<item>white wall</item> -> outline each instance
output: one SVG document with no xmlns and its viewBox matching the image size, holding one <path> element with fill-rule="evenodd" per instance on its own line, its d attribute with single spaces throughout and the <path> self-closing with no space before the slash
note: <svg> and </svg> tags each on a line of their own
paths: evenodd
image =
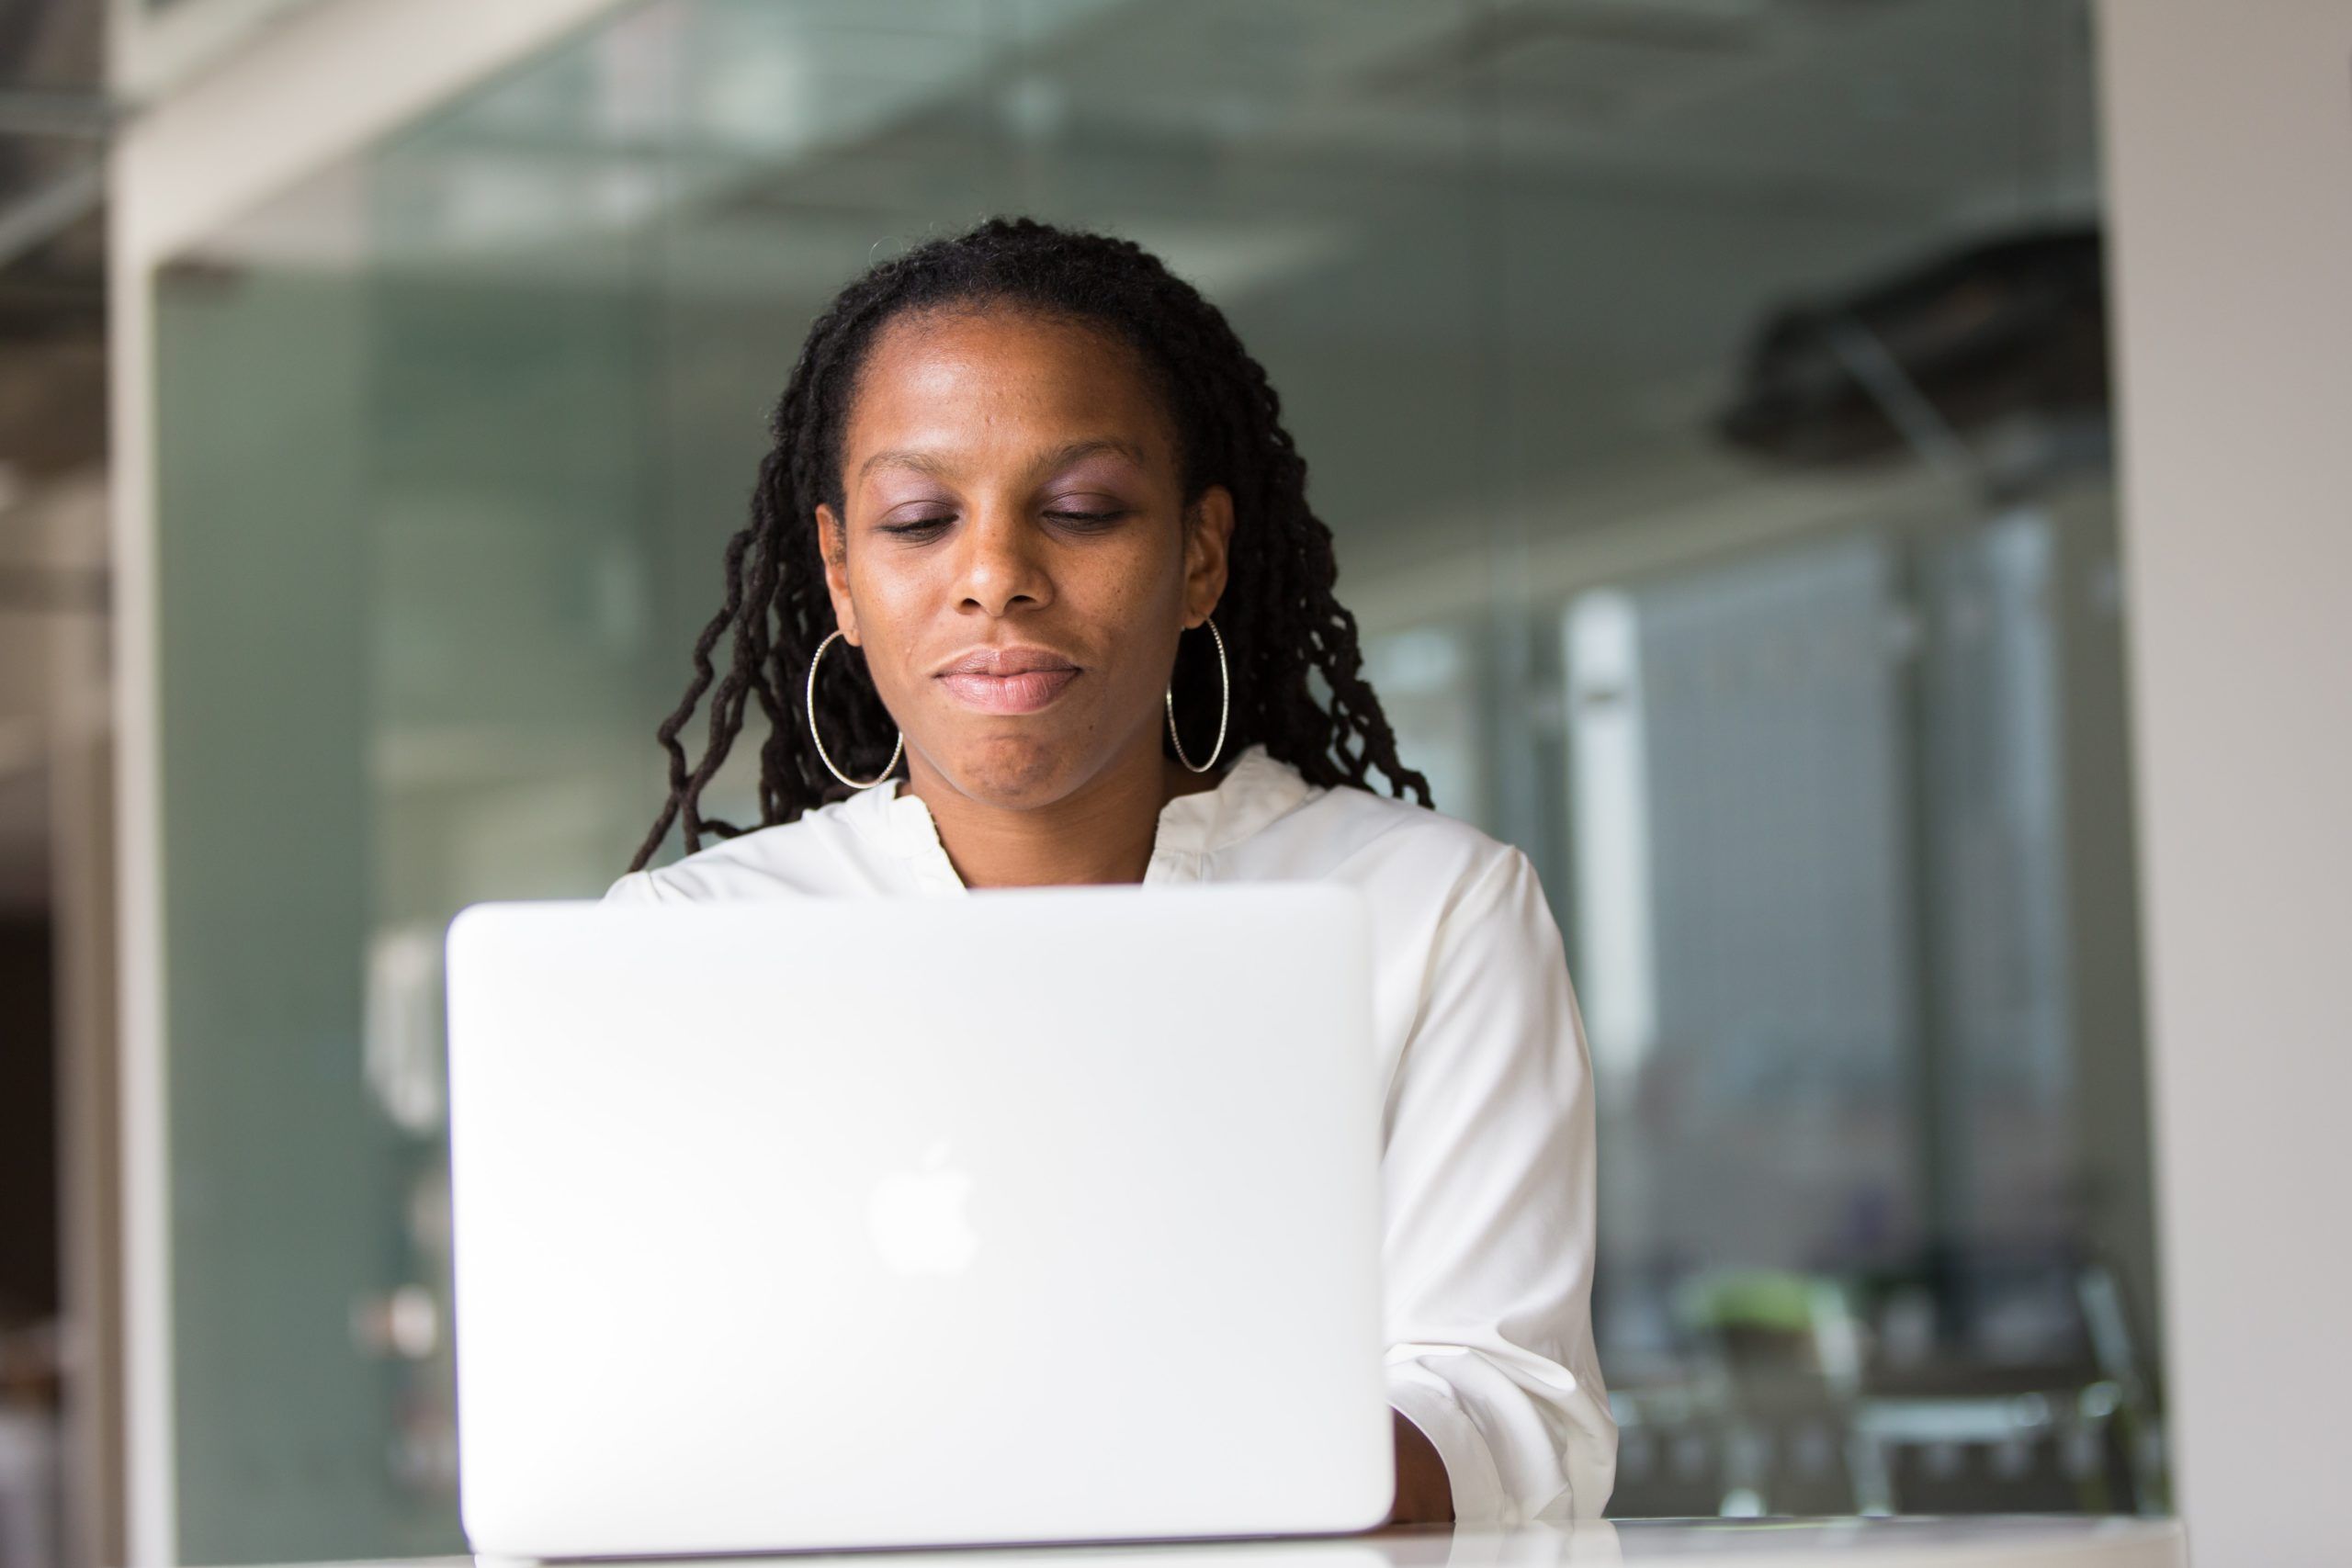
<svg viewBox="0 0 2352 1568">
<path fill-rule="evenodd" d="M 2352 1562 L 2345 1480 L 2352 1469 L 2352 1037 L 2346 978 L 2352 966 L 2352 0 L 2104 0 L 2100 19 L 2120 360 L 2124 525 L 2163 1263 L 2180 1506 L 2200 1565 Z"/>
</svg>

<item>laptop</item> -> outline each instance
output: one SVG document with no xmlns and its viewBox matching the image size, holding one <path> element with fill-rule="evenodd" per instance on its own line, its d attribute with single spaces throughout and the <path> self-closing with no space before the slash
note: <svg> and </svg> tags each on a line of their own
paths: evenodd
<svg viewBox="0 0 2352 1568">
<path fill-rule="evenodd" d="M 1342 1533 L 1377 1526 L 1392 1500 L 1393 1467 L 1379 1309 L 1378 1111 L 1372 1077 L 1368 911 L 1351 888 L 1302 885 L 992 890 L 954 899 L 485 904 L 460 912 L 447 937 L 461 1518 L 477 1552 L 503 1557 L 594 1557 Z"/>
</svg>

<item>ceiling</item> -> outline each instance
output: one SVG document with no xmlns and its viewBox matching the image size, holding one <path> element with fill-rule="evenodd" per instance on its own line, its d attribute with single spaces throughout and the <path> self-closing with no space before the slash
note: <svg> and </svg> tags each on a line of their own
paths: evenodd
<svg viewBox="0 0 2352 1568">
<path fill-rule="evenodd" d="M 634 8 L 256 211 L 202 248 L 205 260 L 659 295 L 805 320 L 879 251 L 991 211 L 1018 210 L 1116 230 L 1157 251 L 1223 305 L 1319 441 L 1305 442 L 1364 532 L 1402 535 L 1501 458 L 1477 443 L 1513 443 L 1512 465 L 1553 483 L 1599 472 L 1658 442 L 1686 445 L 1762 317 L 1794 298 L 1857 283 L 1987 231 L 2097 217 L 2098 177 L 2087 8 L 2080 0 L 1199 0 L 1177 7 L 1136 0 L 663 0 Z M 1433 446 L 1421 470 L 1349 493 L 1353 447 Z M 1497 384 L 1510 417 L 1463 432 L 1461 415 Z"/>
</svg>

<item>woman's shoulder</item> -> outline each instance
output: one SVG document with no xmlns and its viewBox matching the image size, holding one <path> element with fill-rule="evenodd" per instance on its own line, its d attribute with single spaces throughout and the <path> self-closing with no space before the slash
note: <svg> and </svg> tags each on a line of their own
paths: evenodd
<svg viewBox="0 0 2352 1568">
<path fill-rule="evenodd" d="M 861 844 L 853 818 L 855 797 L 810 809 L 793 821 L 764 826 L 718 840 L 666 865 L 628 873 L 614 883 L 605 897 L 608 903 L 665 903 L 834 895 L 862 891 L 872 884 L 871 852 Z"/>
<path fill-rule="evenodd" d="M 1436 896 L 1528 866 L 1524 852 L 1473 824 L 1412 800 L 1343 783 L 1316 792 L 1293 813 L 1287 834 L 1303 852 L 1324 863 L 1317 874 L 1409 884 Z"/>
<path fill-rule="evenodd" d="M 1495 978 L 1510 972 L 1546 976 L 1562 962 L 1558 927 L 1536 869 L 1525 852 L 1476 826 L 1417 803 L 1351 785 L 1333 785 L 1301 803 L 1286 835 L 1292 843 L 1262 874 L 1340 883 L 1359 889 L 1368 901 L 1382 971 L 1403 990 L 1395 1005 L 1409 1010 L 1438 976 L 1465 964 Z"/>
</svg>

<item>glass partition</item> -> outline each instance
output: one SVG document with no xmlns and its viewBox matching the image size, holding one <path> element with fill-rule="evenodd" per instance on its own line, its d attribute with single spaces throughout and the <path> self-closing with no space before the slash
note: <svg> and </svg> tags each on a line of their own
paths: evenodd
<svg viewBox="0 0 2352 1568">
<path fill-rule="evenodd" d="M 2099 218 L 2086 15 L 2074 0 L 1501 5 L 673 0 L 626 8 L 200 245 L 156 276 L 165 912 L 180 1548 L 194 1562 L 455 1551 L 437 952 L 442 922 L 479 897 L 596 895 L 622 868 L 665 793 L 652 728 L 675 705 L 764 440 L 763 422 L 814 311 L 873 256 L 1002 210 L 1112 229 L 1154 248 L 1223 305 L 1279 389 L 1405 752 L 1448 810 L 1529 849 L 1566 931 L 1599 1063 L 1604 1254 L 1595 1314 L 1626 1441 L 1616 1513 L 2152 1507 L 2162 1501 L 2148 1200 L 2099 300 L 2076 288 Z M 741 766 L 715 809 L 755 818 Z"/>
</svg>

